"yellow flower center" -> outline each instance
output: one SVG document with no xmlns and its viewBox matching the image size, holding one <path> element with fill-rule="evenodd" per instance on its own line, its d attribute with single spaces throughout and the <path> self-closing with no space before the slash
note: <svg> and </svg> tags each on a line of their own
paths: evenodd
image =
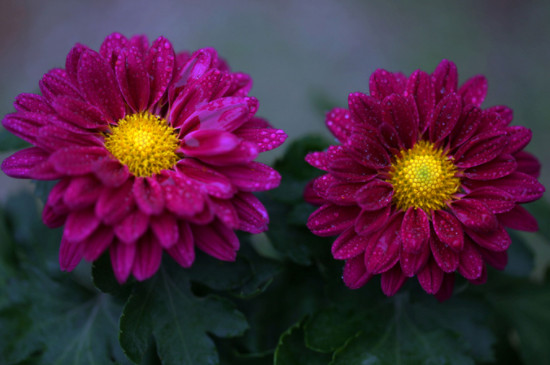
<svg viewBox="0 0 550 365">
<path fill-rule="evenodd" d="M 118 121 L 118 125 L 111 127 L 111 133 L 105 136 L 105 146 L 109 152 L 123 164 L 128 166 L 130 172 L 135 176 L 146 177 L 158 173 L 162 170 L 171 168 L 180 158 L 175 152 L 179 145 L 179 141 L 175 129 L 168 125 L 165 120 L 147 112 L 143 112 L 129 115 Z"/>
<path fill-rule="evenodd" d="M 399 209 L 406 210 L 410 207 L 420 208 L 428 212 L 442 208 L 450 200 L 460 187 L 460 179 L 455 176 L 457 169 L 450 159 L 442 149 L 435 148 L 432 143 L 425 141 L 419 141 L 412 149 L 402 150 L 391 166 L 390 177 L 387 181 L 391 183 L 394 189 L 393 202 Z"/>
</svg>

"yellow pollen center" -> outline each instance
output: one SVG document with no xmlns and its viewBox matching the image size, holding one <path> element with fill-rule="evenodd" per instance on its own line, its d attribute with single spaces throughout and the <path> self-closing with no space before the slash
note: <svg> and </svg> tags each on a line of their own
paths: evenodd
<svg viewBox="0 0 550 365">
<path fill-rule="evenodd" d="M 130 172 L 135 176 L 146 177 L 158 173 L 162 170 L 171 168 L 180 158 L 175 152 L 179 145 L 179 141 L 176 131 L 165 120 L 147 112 L 143 112 L 129 115 L 118 121 L 118 125 L 111 127 L 111 133 L 106 134 L 104 143 L 107 150 L 123 164 L 128 166 Z"/>
<path fill-rule="evenodd" d="M 392 163 L 390 171 L 390 177 L 387 181 L 393 185 L 394 193 L 392 200 L 398 209 L 406 210 L 410 207 L 420 208 L 428 212 L 442 208 L 450 200 L 460 187 L 460 179 L 455 176 L 457 169 L 450 159 L 442 149 L 435 148 L 432 143 L 425 141 L 419 141 L 412 149 L 402 150 Z"/>
</svg>

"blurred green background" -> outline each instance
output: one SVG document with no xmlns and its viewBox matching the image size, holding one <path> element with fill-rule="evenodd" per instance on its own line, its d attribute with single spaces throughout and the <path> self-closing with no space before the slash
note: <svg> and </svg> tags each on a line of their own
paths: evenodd
<svg viewBox="0 0 550 365">
<path fill-rule="evenodd" d="M 545 145 L 550 136 L 548 125 L 550 117 L 550 1 L 481 0 L 453 1 L 423 0 L 419 1 L 299 0 L 260 1 L 256 0 L 221 1 L 207 0 L 79 0 L 0 0 L 0 115 L 13 112 L 12 103 L 16 95 L 22 92 L 37 92 L 40 77 L 52 67 L 63 67 L 66 54 L 77 41 L 97 49 L 105 36 L 116 30 L 129 36 L 140 33 L 148 35 L 151 40 L 162 34 L 170 39 L 177 50 L 190 50 L 210 46 L 217 48 L 233 69 L 251 74 L 254 80 L 252 94 L 260 100 L 259 115 L 268 118 L 274 126 L 286 130 L 291 139 L 310 132 L 327 133 L 324 127 L 324 111 L 334 105 L 345 106 L 349 91 L 368 91 L 368 77 L 377 67 L 408 73 L 420 68 L 430 72 L 443 57 L 457 63 L 461 82 L 478 73 L 485 74 L 489 81 L 489 91 L 484 107 L 504 103 L 515 110 L 515 123 L 531 127 L 535 136 L 527 149 L 535 153 L 544 164 L 550 160 L 550 150 Z M 0 200 L 17 188 L 25 185 L 0 175 Z M 542 183 L 546 185 L 550 182 L 550 168 L 543 167 Z M 283 149 L 263 158 L 268 162 Z"/>
</svg>

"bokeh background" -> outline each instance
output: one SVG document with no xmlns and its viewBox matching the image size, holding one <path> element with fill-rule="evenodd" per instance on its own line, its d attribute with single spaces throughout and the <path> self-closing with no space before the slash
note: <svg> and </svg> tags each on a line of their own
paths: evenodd
<svg viewBox="0 0 550 365">
<path fill-rule="evenodd" d="M 254 80 L 252 94 L 261 101 L 258 115 L 268 118 L 274 126 L 286 130 L 291 140 L 307 133 L 327 133 L 324 127 L 324 113 L 330 106 L 345 106 L 349 91 L 368 91 L 368 77 L 377 67 L 409 74 L 418 68 L 431 72 L 441 59 L 448 58 L 457 64 L 461 82 L 478 73 L 485 74 L 489 81 L 489 91 L 484 107 L 504 103 L 515 110 L 515 123 L 531 127 L 534 133 L 532 142 L 527 149 L 535 153 L 543 163 L 542 183 L 546 185 L 550 182 L 550 149 L 547 142 L 550 136 L 550 0 L 469 0 L 459 1 L 423 0 L 412 1 L 354 0 L 286 0 L 268 1 L 250 0 L 226 1 L 204 0 L 0 0 L 0 115 L 13 112 L 12 102 L 18 93 L 38 91 L 38 79 L 52 67 L 63 67 L 66 54 L 77 41 L 97 49 L 106 35 L 118 30 L 128 36 L 140 33 L 148 35 L 151 41 L 162 34 L 172 41 L 176 50 L 192 50 L 209 46 L 217 48 L 233 69 L 251 74 Z M 9 179 L 3 173 L 0 177 L 0 201 L 14 190 L 29 185 Z M 281 150 L 263 159 L 274 159 Z"/>
</svg>

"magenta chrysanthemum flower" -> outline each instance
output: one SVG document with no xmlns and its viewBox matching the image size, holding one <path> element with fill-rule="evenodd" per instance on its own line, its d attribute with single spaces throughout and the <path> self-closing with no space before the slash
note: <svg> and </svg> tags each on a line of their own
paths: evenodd
<svg viewBox="0 0 550 365">
<path fill-rule="evenodd" d="M 116 33 L 106 37 L 98 53 L 78 43 L 68 54 L 65 69 L 55 69 L 47 73 L 39 83 L 42 95 L 20 94 L 15 101 L 16 112 L 5 117 L 2 123 L 7 130 L 35 146 L 10 155 L 2 164 L 2 170 L 11 177 L 59 181 L 52 190 L 43 211 L 43 220 L 50 228 L 65 225 L 60 250 L 60 265 L 63 270 L 72 270 L 84 258 L 92 262 L 108 249 L 116 278 L 122 283 L 132 274 L 140 281 L 152 276 L 159 267 L 164 249 L 182 266 L 189 267 L 195 259 L 195 246 L 219 260 L 234 260 L 240 244 L 234 229 L 257 233 L 266 230 L 268 218 L 265 208 L 251 192 L 272 189 L 280 183 L 280 175 L 270 167 L 253 161 L 259 153 L 278 147 L 287 137 L 282 130 L 273 129 L 267 121 L 255 117 L 257 99 L 247 96 L 253 82 L 247 74 L 231 72 L 213 49 L 201 49 L 193 53 L 175 53 L 169 41 L 161 36 L 150 46 L 145 36 L 138 36 L 128 39 Z"/>
<path fill-rule="evenodd" d="M 394 295 L 408 278 L 416 275 L 422 289 L 442 300 L 451 296 L 456 271 L 474 284 L 486 281 L 486 263 L 502 270 L 507 262 L 507 250 L 512 242 L 504 227 L 527 231 L 537 230 L 537 221 L 520 205 L 542 197 L 545 188 L 537 181 L 540 165 L 536 158 L 523 150 L 531 138 L 531 130 L 520 126 L 510 126 L 512 111 L 503 105 L 480 110 L 488 84 L 483 76 L 473 77 L 457 90 L 457 73 L 455 64 L 444 59 L 431 75 L 419 70 L 410 76 L 378 70 L 369 78 L 370 95 L 352 93 L 349 97 L 349 109 L 336 108 L 328 113 L 326 124 L 342 145 L 330 146 L 327 151 L 310 153 L 306 159 L 311 165 L 327 172 L 309 184 L 305 194 L 307 200 L 321 206 L 309 217 L 308 226 L 318 236 L 339 235 L 331 248 L 334 258 L 346 261 L 342 278 L 349 288 L 359 288 L 375 275 L 380 274 L 382 290 L 387 295 Z"/>
</svg>

